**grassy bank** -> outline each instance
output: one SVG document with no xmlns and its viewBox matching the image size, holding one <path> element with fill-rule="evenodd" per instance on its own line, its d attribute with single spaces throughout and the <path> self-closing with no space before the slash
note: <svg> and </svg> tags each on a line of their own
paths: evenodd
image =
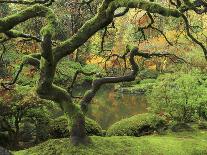
<svg viewBox="0 0 207 155">
<path fill-rule="evenodd" d="M 87 146 L 72 146 L 69 141 L 69 139 L 56 139 L 50 140 L 32 148 L 22 151 L 14 152 L 15 155 L 74 155 L 176 155 L 207 155 L 207 131 L 199 131 L 191 132 L 169 133 L 165 135 L 157 135 L 138 137 L 127 137 L 123 136 L 117 137 L 103 137 L 91 136 L 91 143 Z"/>
</svg>

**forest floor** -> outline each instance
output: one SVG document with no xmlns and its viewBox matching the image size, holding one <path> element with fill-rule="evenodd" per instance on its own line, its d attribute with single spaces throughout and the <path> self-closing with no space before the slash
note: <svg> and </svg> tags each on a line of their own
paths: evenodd
<svg viewBox="0 0 207 155">
<path fill-rule="evenodd" d="M 69 139 L 52 139 L 45 142 L 29 149 L 16 152 L 12 152 L 16 155 L 207 155 L 207 130 L 196 130 L 198 131 L 180 132 L 172 133 L 172 132 L 161 135 L 154 135 L 139 137 L 129 137 L 125 136 L 115 137 L 105 137 L 91 136 L 91 143 L 87 146 L 74 146 L 70 143 Z"/>
</svg>

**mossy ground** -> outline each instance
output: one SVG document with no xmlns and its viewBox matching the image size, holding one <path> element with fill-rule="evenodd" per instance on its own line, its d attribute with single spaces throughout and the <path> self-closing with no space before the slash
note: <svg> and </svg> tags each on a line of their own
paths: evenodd
<svg viewBox="0 0 207 155">
<path fill-rule="evenodd" d="M 103 137 L 91 136 L 91 143 L 87 146 L 72 146 L 68 139 L 56 139 L 50 140 L 39 145 L 35 147 L 22 151 L 14 152 L 15 155 L 75 155 L 207 155 L 207 131 L 198 130 L 200 131 L 188 132 L 170 133 L 163 135 L 157 135 L 138 137 L 128 137 L 124 136 L 116 137 Z"/>
<path fill-rule="evenodd" d="M 107 131 L 107 135 L 110 136 L 141 136 L 149 134 L 151 134 L 155 131 L 158 131 L 162 129 L 166 126 L 166 123 L 162 117 L 148 113 L 144 113 L 146 114 L 141 114 L 135 115 L 131 117 L 124 119 L 121 120 L 112 125 Z"/>
</svg>

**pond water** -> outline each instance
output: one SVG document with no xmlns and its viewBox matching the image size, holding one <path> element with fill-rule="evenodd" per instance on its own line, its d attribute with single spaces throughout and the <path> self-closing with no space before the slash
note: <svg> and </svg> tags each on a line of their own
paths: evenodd
<svg viewBox="0 0 207 155">
<path fill-rule="evenodd" d="M 103 129 L 106 129 L 114 123 L 124 118 L 126 118 L 132 116 L 136 114 L 146 113 L 147 111 L 147 101 L 145 96 L 143 95 L 129 94 L 122 94 L 114 91 L 114 86 L 110 85 L 99 90 L 99 91 L 93 100 L 91 106 L 90 104 L 89 110 L 87 114 L 88 117 L 95 120 L 100 124 Z"/>
</svg>

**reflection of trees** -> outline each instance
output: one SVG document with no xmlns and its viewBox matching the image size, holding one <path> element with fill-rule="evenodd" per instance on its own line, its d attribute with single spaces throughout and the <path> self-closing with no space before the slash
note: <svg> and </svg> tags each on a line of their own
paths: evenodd
<svg viewBox="0 0 207 155">
<path fill-rule="evenodd" d="M 125 118 L 139 113 L 143 113 L 147 111 L 147 107 L 146 98 L 143 96 L 134 95 L 122 94 L 116 94 L 112 86 L 108 88 L 104 88 L 99 91 L 97 95 L 94 99 L 92 106 L 92 108 L 89 108 L 89 110 L 88 114 L 90 118 L 97 120 L 103 128 L 107 128 L 110 125 L 123 118 Z"/>
</svg>

